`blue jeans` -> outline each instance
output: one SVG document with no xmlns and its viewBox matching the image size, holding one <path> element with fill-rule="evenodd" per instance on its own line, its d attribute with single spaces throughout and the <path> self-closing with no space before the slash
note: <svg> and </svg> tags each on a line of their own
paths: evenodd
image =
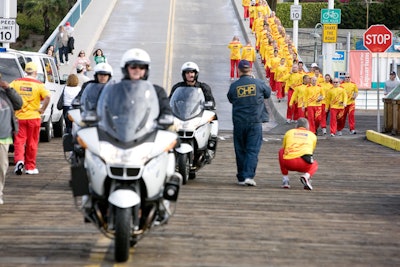
<svg viewBox="0 0 400 267">
<path fill-rule="evenodd" d="M 247 178 L 254 178 L 258 162 L 258 155 L 261 148 L 262 142 L 262 123 L 245 123 L 243 124 L 234 124 L 234 147 L 236 156 L 237 174 L 237 178 L 239 182 L 243 181 Z"/>
</svg>

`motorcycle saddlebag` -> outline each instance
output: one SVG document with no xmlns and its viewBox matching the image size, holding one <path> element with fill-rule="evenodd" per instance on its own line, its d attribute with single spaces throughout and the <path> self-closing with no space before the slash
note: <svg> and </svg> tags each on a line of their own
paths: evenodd
<svg viewBox="0 0 400 267">
<path fill-rule="evenodd" d="M 89 183 L 87 174 L 83 164 L 75 164 L 71 165 L 71 185 L 74 197 L 86 195 L 90 194 L 89 193 Z"/>
</svg>

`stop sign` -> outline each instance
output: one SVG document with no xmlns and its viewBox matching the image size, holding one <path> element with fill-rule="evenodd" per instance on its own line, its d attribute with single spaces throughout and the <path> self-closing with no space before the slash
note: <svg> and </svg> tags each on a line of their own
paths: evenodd
<svg viewBox="0 0 400 267">
<path fill-rule="evenodd" d="M 391 31 L 384 25 L 371 25 L 364 34 L 363 36 L 364 46 L 371 52 L 385 52 L 392 44 L 392 38 L 393 36 Z"/>
</svg>

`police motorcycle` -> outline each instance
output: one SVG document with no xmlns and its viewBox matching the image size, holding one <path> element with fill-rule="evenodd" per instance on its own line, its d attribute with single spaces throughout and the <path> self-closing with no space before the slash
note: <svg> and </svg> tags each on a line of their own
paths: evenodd
<svg viewBox="0 0 400 267">
<path fill-rule="evenodd" d="M 178 134 L 180 142 L 180 146 L 175 149 L 177 162 L 176 169 L 182 176 L 183 180 L 183 184 L 187 184 L 188 179 L 195 179 L 197 173 L 205 164 L 210 164 L 215 155 L 217 143 L 217 137 L 218 125 L 216 120 L 216 114 L 213 109 L 214 106 L 212 102 L 206 102 L 201 88 L 193 87 L 185 87 L 183 86 L 176 89 L 170 100 L 170 105 L 174 118 L 174 128 Z"/>
<path fill-rule="evenodd" d="M 77 125 L 81 125 L 76 134 L 77 143 L 74 149 L 74 156 L 71 164 L 72 188 L 75 203 L 84 216 L 85 222 L 91 222 L 107 237 L 114 239 L 115 245 L 114 257 L 117 262 L 125 262 L 129 257 L 129 248 L 137 243 L 151 227 L 166 224 L 174 212 L 179 191 L 182 181 L 181 175 L 175 171 L 175 159 L 174 148 L 177 142 L 177 134 L 169 131 L 163 130 L 159 127 L 172 124 L 172 118 L 161 118 L 157 120 L 159 113 L 158 99 L 154 87 L 150 82 L 142 80 L 134 81 L 124 80 L 117 84 L 107 84 L 104 88 L 99 100 L 97 108 L 97 124 L 93 120 L 93 113 L 87 119 L 82 112 L 81 117 L 82 121 L 74 121 L 80 119 L 79 113 L 72 111 L 69 115 Z M 124 91 L 124 94 L 115 94 L 119 90 Z"/>
<path fill-rule="evenodd" d="M 70 113 L 75 117 L 75 122 L 72 123 L 72 129 L 63 136 L 64 158 L 69 162 L 71 162 L 71 158 L 73 155 L 73 144 L 76 140 L 76 136 L 77 132 L 81 127 L 77 122 L 82 122 L 81 113 L 86 118 L 86 122 L 94 121 L 96 124 L 96 109 L 99 96 L 102 90 L 107 82 L 112 82 L 111 79 L 113 75 L 113 71 L 111 66 L 107 63 L 100 63 L 95 66 L 94 71 L 94 80 L 86 83 L 83 88 L 71 103 L 71 108 L 68 115 L 72 121 Z M 101 79 L 98 75 L 102 75 Z M 84 126 L 88 126 L 87 124 L 83 124 Z"/>
</svg>

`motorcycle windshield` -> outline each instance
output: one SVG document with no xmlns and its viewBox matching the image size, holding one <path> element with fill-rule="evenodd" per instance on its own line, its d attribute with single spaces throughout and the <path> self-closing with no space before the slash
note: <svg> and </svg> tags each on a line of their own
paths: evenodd
<svg viewBox="0 0 400 267">
<path fill-rule="evenodd" d="M 157 125 L 157 119 L 159 115 L 159 103 L 155 88 L 150 82 L 142 80 L 135 81 L 127 80 L 123 80 L 118 83 L 110 83 L 105 86 L 100 96 L 97 106 L 97 114 L 99 117 L 98 127 L 116 140 L 122 142 L 132 142 L 144 136 L 149 133 L 153 132 Z"/>
<path fill-rule="evenodd" d="M 205 98 L 201 88 L 193 87 L 178 87 L 174 92 L 170 100 L 170 106 L 172 110 L 174 116 L 181 120 L 188 120 L 193 118 L 199 115 L 204 109 Z"/>
<path fill-rule="evenodd" d="M 98 98 L 105 84 L 97 83 L 88 83 L 82 94 L 80 102 L 81 104 L 81 109 L 83 112 L 86 111 L 96 111 L 97 104 Z"/>
</svg>

